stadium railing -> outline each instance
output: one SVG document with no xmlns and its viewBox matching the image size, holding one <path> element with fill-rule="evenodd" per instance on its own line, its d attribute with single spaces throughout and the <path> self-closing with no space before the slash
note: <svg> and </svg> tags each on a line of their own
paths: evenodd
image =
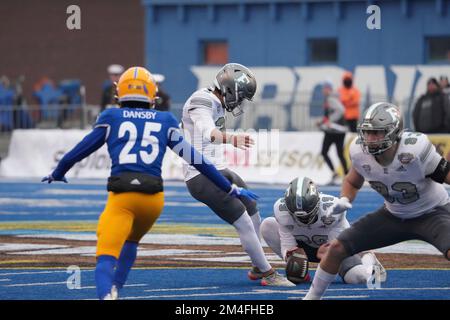
<svg viewBox="0 0 450 320">
<path fill-rule="evenodd" d="M 309 102 L 299 100 L 293 103 L 267 102 L 263 101 L 256 102 L 247 102 L 244 106 L 244 114 L 238 118 L 227 114 L 227 128 L 256 129 L 276 129 L 284 131 L 318 131 L 315 122 L 323 116 L 322 100 L 313 100 Z M 96 105 L 65 105 L 47 105 L 44 113 L 39 105 L 17 106 L 6 106 L 0 105 L 0 135 L 8 135 L 15 129 L 50 129 L 54 128 L 69 129 L 86 129 L 91 127 L 100 111 L 100 107 Z M 406 127 L 411 127 L 411 118 L 413 103 L 408 99 L 397 103 L 400 107 L 404 116 Z M 170 110 L 177 119 L 181 120 L 183 104 L 172 104 Z M 372 97 L 370 101 L 365 99 L 361 105 L 361 114 L 374 101 L 386 101 L 386 99 Z"/>
</svg>

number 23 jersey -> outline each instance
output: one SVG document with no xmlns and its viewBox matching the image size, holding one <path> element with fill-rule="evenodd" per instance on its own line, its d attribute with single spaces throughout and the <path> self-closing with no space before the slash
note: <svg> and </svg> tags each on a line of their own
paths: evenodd
<svg viewBox="0 0 450 320">
<path fill-rule="evenodd" d="M 373 156 L 364 152 L 361 146 L 359 138 L 354 139 L 350 146 L 350 156 L 353 168 L 361 175 L 362 175 L 372 188 L 384 197 L 386 208 L 394 215 L 398 217 L 407 219 L 417 217 L 440 205 L 444 205 L 450 201 L 449 196 L 444 186 L 427 177 L 434 172 L 442 158 L 437 152 L 434 146 L 425 134 L 414 132 L 405 132 L 402 136 L 395 156 L 391 164 L 384 166 L 380 165 Z"/>
<path fill-rule="evenodd" d="M 162 163 L 167 146 L 171 147 L 170 134 L 175 130 L 179 130 L 178 123 L 174 117 L 170 112 L 163 112 L 152 109 L 132 108 L 113 108 L 104 110 L 99 116 L 94 127 L 107 127 L 106 140 L 112 163 L 111 171 L 111 175 L 116 175 L 121 172 L 128 171 L 145 173 L 159 177 L 161 176 L 161 169 Z"/>
</svg>

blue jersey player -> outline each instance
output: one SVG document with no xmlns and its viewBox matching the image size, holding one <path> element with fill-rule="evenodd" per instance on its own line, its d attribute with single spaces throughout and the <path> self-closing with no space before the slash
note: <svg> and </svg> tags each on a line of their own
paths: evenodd
<svg viewBox="0 0 450 320">
<path fill-rule="evenodd" d="M 153 110 L 157 89 L 150 72 L 143 67 L 132 67 L 123 73 L 117 85 L 117 94 L 121 108 L 107 109 L 100 114 L 92 131 L 82 141 L 63 157 L 54 171 L 41 181 L 66 181 L 65 174 L 76 162 L 80 161 L 98 149 L 106 142 L 112 163 L 111 175 L 108 179 L 107 190 L 109 191 L 106 205 L 100 217 L 97 229 L 97 242 L 95 280 L 99 299 L 116 299 L 127 278 L 129 272 L 136 258 L 138 242 L 150 229 L 160 215 L 164 203 L 163 182 L 161 176 L 161 166 L 167 146 L 204 174 L 229 196 L 256 199 L 256 195 L 247 190 L 231 184 L 212 164 L 185 141 L 178 128 L 178 124 L 172 113 Z"/>
</svg>

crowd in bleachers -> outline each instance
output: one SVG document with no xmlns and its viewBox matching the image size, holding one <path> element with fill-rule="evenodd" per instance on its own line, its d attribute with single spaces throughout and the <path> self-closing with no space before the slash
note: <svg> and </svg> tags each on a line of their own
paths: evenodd
<svg viewBox="0 0 450 320">
<path fill-rule="evenodd" d="M 63 80 L 56 84 L 52 80 L 47 77 L 41 78 L 34 86 L 32 96 L 34 101 L 28 103 L 23 91 L 23 87 L 24 77 L 20 77 L 12 82 L 7 76 L 0 77 L 0 131 L 4 132 L 12 131 L 13 129 L 34 128 L 39 122 L 47 120 L 56 121 L 59 128 L 67 117 L 81 107 L 83 98 L 83 88 L 80 80 Z M 37 108 L 29 107 L 37 104 Z"/>
<path fill-rule="evenodd" d="M 57 128 L 74 127 L 71 124 L 63 125 L 72 119 L 81 118 L 81 109 L 85 102 L 85 89 L 82 83 L 79 79 L 67 79 L 57 82 L 45 76 L 38 80 L 32 88 L 31 101 L 28 102 L 24 94 L 23 85 L 25 78 L 22 76 L 14 80 L 10 80 L 7 76 L 0 76 L 0 132 L 9 132 L 15 129 L 20 129 L 40 127 Z M 114 64 L 107 67 L 108 79 L 103 83 L 101 100 L 98 107 L 92 116 L 94 120 L 98 113 L 102 111 L 106 108 L 117 107 L 115 82 L 117 82 L 124 69 L 122 65 Z M 170 97 L 160 86 L 164 79 L 164 75 L 155 75 L 155 80 L 160 88 L 159 92 L 159 96 L 156 102 L 156 109 L 161 110 L 168 110 L 170 106 Z M 45 125 L 47 121 L 49 125 Z"/>
</svg>

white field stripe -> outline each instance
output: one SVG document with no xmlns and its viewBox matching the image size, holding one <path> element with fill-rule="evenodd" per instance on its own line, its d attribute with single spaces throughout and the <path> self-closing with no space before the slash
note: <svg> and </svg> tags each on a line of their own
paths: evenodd
<svg viewBox="0 0 450 320">
<path fill-rule="evenodd" d="M 262 294 L 257 292 L 252 291 L 248 291 L 246 292 L 235 292 L 213 293 L 200 293 L 173 295 L 151 295 L 147 296 L 125 297 L 121 297 L 121 299 L 126 299 L 124 300 L 133 299 L 144 299 L 157 298 L 155 299 L 162 298 L 176 298 L 201 297 L 222 296 L 243 295 Z"/>
<path fill-rule="evenodd" d="M 366 299 L 370 297 L 371 296 L 363 295 L 357 295 L 353 296 L 328 296 L 322 297 L 325 299 Z M 288 300 L 300 300 L 303 298 L 301 297 L 297 297 L 291 296 L 293 297 L 287 297 Z"/>
<path fill-rule="evenodd" d="M 3 243 L 1 244 L 0 245 L 0 252 L 12 251 L 29 250 L 38 250 L 51 249 L 55 249 L 68 248 L 68 246 L 64 245 L 39 244 L 14 243 Z"/>
<path fill-rule="evenodd" d="M 103 196 L 107 196 L 107 191 L 103 189 L 94 190 L 84 189 L 51 189 L 47 190 L 40 190 L 34 194 L 55 195 L 78 195 L 99 196 L 97 195 Z M 180 191 L 170 190 L 164 192 L 165 196 L 185 196 L 189 200 L 190 194 L 185 191 Z M 10 194 L 3 192 L 0 195 L 4 194 L 9 196 Z M 22 193 L 17 195 L 23 195 Z"/>
<path fill-rule="evenodd" d="M 435 287 L 413 288 L 384 288 L 382 287 L 378 289 L 360 288 L 341 288 L 327 289 L 326 292 L 349 291 L 367 291 L 371 292 L 376 291 L 389 291 L 422 290 L 422 291 L 429 290 L 450 290 L 450 287 Z M 279 290 L 267 289 L 257 289 L 254 291 L 262 294 L 273 293 L 279 293 L 302 294 L 306 294 L 308 290 L 289 290 L 283 289 Z"/>
<path fill-rule="evenodd" d="M 182 288 L 176 288 L 158 289 L 153 289 L 143 290 L 146 292 L 152 292 L 171 291 L 180 291 L 199 290 L 207 290 L 218 289 L 221 287 L 214 286 L 212 287 L 200 287 Z"/>
<path fill-rule="evenodd" d="M 83 199 L 79 200 L 69 199 L 60 200 L 54 199 L 36 199 L 14 198 L 0 198 L 0 205 L 17 205 L 23 207 L 35 207 L 44 208 L 51 207 L 49 208 L 58 207 L 87 207 L 92 208 L 92 206 L 104 206 L 105 202 L 104 200 L 89 200 Z"/>
<path fill-rule="evenodd" d="M 202 203 L 198 202 L 181 202 L 171 201 L 167 201 L 163 204 L 166 206 L 187 207 L 206 207 L 206 205 Z"/>
<path fill-rule="evenodd" d="M 104 190 L 99 190 L 79 189 L 49 189 L 47 190 L 43 189 L 45 190 L 40 190 L 35 194 L 54 195 L 99 195 L 106 196 L 108 191 Z"/>
<path fill-rule="evenodd" d="M 67 281 L 64 281 L 60 282 L 43 282 L 33 283 L 17 284 L 3 285 L 3 287 L 19 287 L 36 286 L 43 286 L 58 285 L 67 284 Z"/>
<path fill-rule="evenodd" d="M 128 284 L 127 286 L 127 284 L 123 287 L 141 287 L 148 286 L 148 284 Z M 80 290 L 87 289 L 96 289 L 96 286 L 84 286 L 80 288 Z"/>
<path fill-rule="evenodd" d="M 366 295 L 357 295 L 355 296 L 324 296 L 323 299 L 357 299 L 365 299 L 370 297 Z"/>
<path fill-rule="evenodd" d="M 4 282 L 11 281 L 11 279 L 0 279 L 0 282 Z"/>
<path fill-rule="evenodd" d="M 0 276 L 6 276 L 25 275 L 46 274 L 57 273 L 67 273 L 67 270 L 65 269 L 63 270 L 58 270 L 46 271 L 20 272 L 1 273 L 0 272 Z M 92 272 L 95 270 L 82 269 L 81 268 L 81 272 Z"/>
</svg>

